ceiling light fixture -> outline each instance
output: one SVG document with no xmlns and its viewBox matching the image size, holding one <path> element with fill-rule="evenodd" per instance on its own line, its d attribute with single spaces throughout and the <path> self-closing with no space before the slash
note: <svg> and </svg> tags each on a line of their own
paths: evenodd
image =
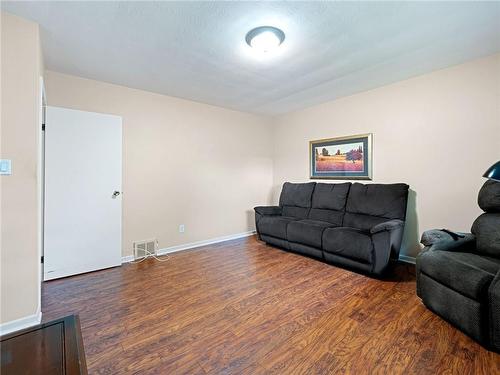
<svg viewBox="0 0 500 375">
<path fill-rule="evenodd" d="M 260 26 L 249 31 L 246 35 L 245 39 L 248 45 L 257 50 L 261 52 L 269 52 L 275 49 L 281 45 L 285 38 L 285 35 L 283 31 L 275 27 L 269 26 Z"/>
</svg>

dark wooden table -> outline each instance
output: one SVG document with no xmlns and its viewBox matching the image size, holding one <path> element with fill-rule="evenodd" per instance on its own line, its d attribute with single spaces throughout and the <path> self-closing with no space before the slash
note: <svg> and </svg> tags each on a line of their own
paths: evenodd
<svg viewBox="0 0 500 375">
<path fill-rule="evenodd" d="M 1 365 L 1 375 L 17 375 L 40 374 L 49 375 L 56 374 L 77 375 L 87 374 L 84 350 L 78 316 L 72 315 L 32 327 L 0 337 Z"/>
</svg>

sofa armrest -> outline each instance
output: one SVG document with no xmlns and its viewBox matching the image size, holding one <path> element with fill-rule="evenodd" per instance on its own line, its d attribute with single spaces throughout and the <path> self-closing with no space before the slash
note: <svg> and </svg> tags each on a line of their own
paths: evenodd
<svg viewBox="0 0 500 375">
<path fill-rule="evenodd" d="M 400 228 L 404 226 L 404 222 L 403 221 L 398 219 L 394 219 L 394 220 L 385 221 L 385 222 L 378 224 L 374 226 L 370 229 L 370 233 L 373 234 L 383 231 L 391 231 Z"/>
<path fill-rule="evenodd" d="M 254 207 L 255 215 L 255 226 L 257 233 L 257 235 L 259 239 L 261 238 L 260 231 L 259 223 L 262 218 L 266 216 L 277 216 L 281 215 L 282 212 L 281 207 L 277 206 L 256 206 L 258 207 Z"/>
<path fill-rule="evenodd" d="M 255 212 L 259 214 L 264 216 L 273 215 L 281 215 L 281 207 L 277 206 L 258 206 L 254 208 Z"/>
<path fill-rule="evenodd" d="M 391 221 L 384 222 L 375 226 L 370 230 L 374 251 L 374 260 L 372 268 L 372 272 L 378 275 L 382 275 L 388 267 L 391 260 L 398 260 L 404 229 L 404 222 L 400 220 L 389 220 Z"/>
<path fill-rule="evenodd" d="M 489 287 L 488 293 L 490 321 L 489 333 L 491 346 L 498 352 L 500 352 L 500 269 L 496 275 Z"/>
<path fill-rule="evenodd" d="M 453 232 L 433 229 L 426 231 L 422 234 L 421 241 L 420 241 L 426 248 L 434 250 L 442 250 L 447 251 L 457 249 L 461 249 L 465 248 L 470 247 L 475 244 L 475 237 L 472 233 L 467 233 Z"/>
</svg>

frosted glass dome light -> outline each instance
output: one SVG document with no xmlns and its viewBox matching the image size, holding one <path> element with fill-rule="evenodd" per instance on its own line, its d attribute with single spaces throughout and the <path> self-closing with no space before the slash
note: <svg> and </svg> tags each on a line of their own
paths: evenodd
<svg viewBox="0 0 500 375">
<path fill-rule="evenodd" d="M 285 39 L 285 35 L 283 31 L 277 28 L 270 26 L 262 26 L 253 29 L 248 32 L 245 39 L 248 45 L 257 50 L 265 53 L 274 50 L 280 46 Z"/>
</svg>

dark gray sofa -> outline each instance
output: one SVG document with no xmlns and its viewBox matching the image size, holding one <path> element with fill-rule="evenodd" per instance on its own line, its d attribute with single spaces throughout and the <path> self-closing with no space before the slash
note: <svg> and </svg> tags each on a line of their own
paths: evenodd
<svg viewBox="0 0 500 375">
<path fill-rule="evenodd" d="M 417 293 L 427 307 L 485 346 L 496 351 L 500 351 L 500 182 L 487 181 L 480 190 L 478 204 L 486 212 L 478 217 L 472 227 L 472 233 L 459 233 L 460 238 L 442 230 L 425 231 L 421 241 L 425 247 L 417 257 Z"/>
<path fill-rule="evenodd" d="M 316 183 L 292 183 L 286 182 L 283 186 L 278 206 L 265 206 L 255 207 L 255 215 L 256 227 L 259 238 L 269 244 L 372 274 L 380 275 L 386 270 L 390 260 L 398 258 L 403 233 L 408 191 L 408 184 L 380 184 L 340 183 L 336 184 Z"/>
</svg>

